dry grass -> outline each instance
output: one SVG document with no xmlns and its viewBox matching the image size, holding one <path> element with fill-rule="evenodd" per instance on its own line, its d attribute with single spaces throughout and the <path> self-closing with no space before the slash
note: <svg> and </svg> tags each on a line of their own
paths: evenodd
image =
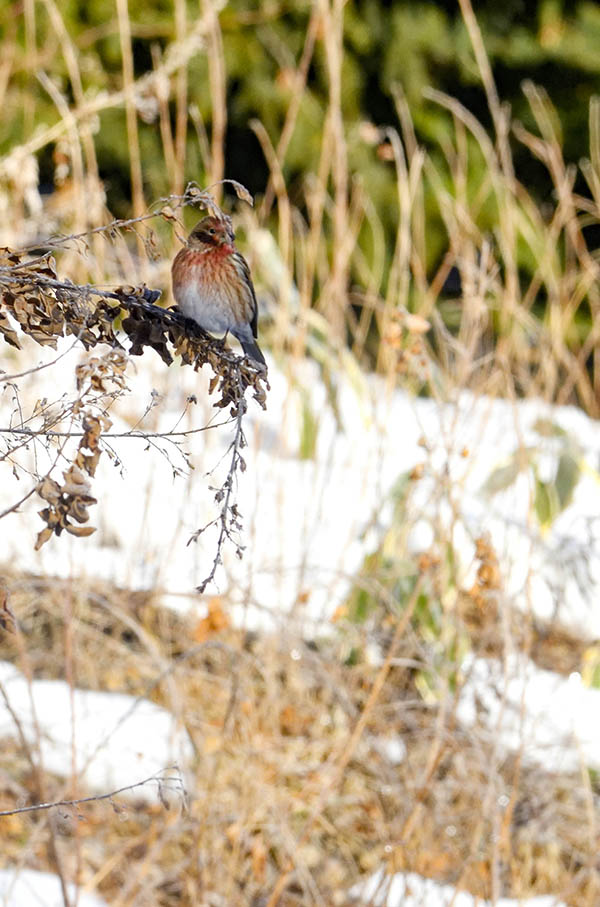
<svg viewBox="0 0 600 907">
<path fill-rule="evenodd" d="M 19 634 L 2 638 L 2 654 L 35 677 L 67 678 L 76 686 L 148 696 L 178 714 L 196 746 L 188 809 L 126 804 L 117 814 L 102 802 L 63 816 L 47 813 L 1 819 L 6 860 L 54 869 L 99 890 L 111 905 L 346 905 L 350 885 L 383 863 L 452 882 L 491 897 L 552 892 L 575 907 L 594 907 L 600 894 L 596 860 L 597 806 L 587 771 L 576 777 L 550 776 L 500 755 L 486 738 L 455 726 L 459 651 L 503 654 L 509 644 L 529 651 L 539 664 L 569 671 L 580 667 L 584 642 L 512 617 L 498 581 L 460 592 L 456 609 L 439 606 L 452 576 L 434 555 L 429 563 L 407 565 L 439 609 L 434 638 L 415 597 L 380 571 L 361 577 L 371 607 L 363 625 L 342 616 L 328 639 L 309 644 L 288 634 L 247 636 L 230 625 L 227 600 L 216 600 L 206 618 L 195 623 L 164 610 L 154 592 L 135 592 L 75 578 L 66 582 L 5 572 L 2 581 L 20 625 Z M 315 3 L 294 79 L 295 91 L 280 135 L 274 143 L 260 123 L 253 124 L 270 169 L 269 185 L 257 210 L 239 212 L 260 291 L 274 302 L 263 329 L 281 365 L 308 352 L 329 370 L 373 366 L 389 380 L 448 400 L 461 386 L 494 395 L 539 397 L 558 403 L 575 402 L 598 417 L 600 395 L 598 263 L 586 243 L 584 224 L 599 219 L 598 105 L 590 110 L 592 147 L 583 169 L 593 200 L 573 194 L 574 171 L 565 164 L 550 101 L 539 87 L 525 87 L 539 131 L 534 135 L 515 123 L 498 99 L 469 1 L 460 0 L 489 101 L 495 132 L 491 137 L 457 101 L 431 91 L 430 100 L 447 108 L 452 124 L 441 167 L 419 147 L 401 90 L 397 92 L 398 129 L 361 124 L 360 137 L 388 159 L 396 174 L 398 222 L 390 268 L 385 267 L 383 220 L 351 171 L 348 151 L 352 136 L 341 114 L 343 2 Z M 35 247 L 50 231 L 87 232 L 109 221 L 91 128 L 96 114 L 116 107 L 127 110 L 133 213 L 142 215 L 146 203 L 135 105 L 155 105 L 171 191 L 182 193 L 189 61 L 196 53 L 208 53 L 213 116 L 211 134 L 192 111 L 206 174 L 223 177 L 226 82 L 217 4 L 207 0 L 197 20 L 188 22 L 185 3 L 175 2 L 176 39 L 147 75 L 134 82 L 126 3 L 117 4 L 124 73 L 121 89 L 92 99 L 83 96 L 77 52 L 54 2 L 45 0 L 58 46 L 68 67 L 71 100 L 42 75 L 42 83 L 54 99 L 60 118 L 0 161 L 2 243 Z M 59 271 L 80 282 L 166 285 L 176 238 L 156 231 L 133 243 L 91 235 L 85 256 L 77 242 L 59 255 Z M 329 96 L 318 167 L 291 202 L 284 166 L 317 43 L 325 45 Z M 43 791 L 22 747 L 6 744 L 0 766 L 4 807 L 39 800 Z M 556 196 L 543 212 L 512 169 L 511 140 L 524 143 L 550 173 Z M 424 186 L 432 188 L 447 231 L 448 251 L 435 273 L 430 271 Z M 56 193 L 44 200 L 38 195 L 36 153 L 53 143 L 59 150 Z M 24 3 L 28 59 L 37 61 L 46 49 L 35 47 L 35 3 Z M 464 292 L 454 309 L 442 295 L 450 268 L 458 267 Z M 382 739 L 403 739 L 407 758 L 396 766 L 381 749 Z M 483 181 L 473 188 L 468 179 L 471 159 L 484 157 Z M 43 797 L 62 797 L 65 781 L 44 777 Z M 493 235 L 481 226 L 483 207 L 496 211 Z M 274 225 L 276 243 L 258 254 L 267 224 Z M 374 642 L 383 652 L 383 663 L 372 664 L 367 656 Z M 25 117 L 35 124 L 31 96 L 23 95 Z M 370 253 L 358 241 L 362 230 L 371 235 Z M 10 87 L 10 55 L 0 92 Z M 535 263 L 524 280 L 522 260 Z"/>
<path fill-rule="evenodd" d="M 487 738 L 455 726 L 451 676 L 437 670 L 438 700 L 427 704 L 420 694 L 418 675 L 436 668 L 407 612 L 379 623 L 390 658 L 381 665 L 344 662 L 348 632 L 356 641 L 357 625 L 341 623 L 333 637 L 310 646 L 284 635 L 249 636 L 229 626 L 226 600 L 214 600 L 210 618 L 190 622 L 169 612 L 148 593 L 133 593 L 95 582 L 77 584 L 15 574 L 4 579 L 12 607 L 22 621 L 19 635 L 5 637 L 0 654 L 40 678 L 68 675 L 79 688 L 125 691 L 150 698 L 177 713 L 193 740 L 197 757 L 189 775 L 189 808 L 173 800 L 170 808 L 121 801 L 118 813 L 105 803 L 3 820 L 6 856 L 39 868 L 60 866 L 65 875 L 98 888 L 109 904 L 262 904 L 280 884 L 282 904 L 346 904 L 349 886 L 382 863 L 458 884 L 484 897 L 506 890 L 524 896 L 551 890 L 573 904 L 593 903 L 598 894 L 593 867 L 595 848 L 587 783 L 576 777 L 559 777 L 524 768 L 519 759 L 502 757 Z M 23 749 L 11 743 L 2 751 L 3 807 L 38 801 L 41 794 Z M 77 787 L 46 775 L 43 780 L 45 800 L 83 794 Z M 385 741 L 403 739 L 407 757 L 398 765 L 387 756 Z M 373 634 L 368 624 L 362 632 L 364 645 Z"/>
</svg>

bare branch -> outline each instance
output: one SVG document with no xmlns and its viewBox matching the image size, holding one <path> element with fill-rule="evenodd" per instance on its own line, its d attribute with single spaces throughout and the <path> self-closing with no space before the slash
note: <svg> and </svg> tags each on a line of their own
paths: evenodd
<svg viewBox="0 0 600 907">
<path fill-rule="evenodd" d="M 215 501 L 222 504 L 219 516 L 208 524 L 195 532 L 188 541 L 188 545 L 197 542 L 199 537 L 209 528 L 218 523 L 220 527 L 216 551 L 212 567 L 208 575 L 197 587 L 198 592 L 203 593 L 209 583 L 213 581 L 218 567 L 222 562 L 222 549 L 226 540 L 234 543 L 238 557 L 242 558 L 243 548 L 235 538 L 234 534 L 241 530 L 240 514 L 236 504 L 230 503 L 235 478 L 238 470 L 245 471 L 245 462 L 240 453 L 241 448 L 245 446 L 245 439 L 242 427 L 242 420 L 246 410 L 246 401 L 242 398 L 238 406 L 235 435 L 231 447 L 231 457 L 230 464 L 226 478 L 222 486 L 216 491 Z"/>
<path fill-rule="evenodd" d="M 39 514 L 46 525 L 37 536 L 36 549 L 64 531 L 82 538 L 96 531 L 88 523 L 89 507 L 97 503 L 90 486 L 102 451 L 120 461 L 110 442 L 117 438 L 141 438 L 169 461 L 176 476 L 182 473 L 180 467 L 173 464 L 163 440 L 172 446 L 190 468 L 189 459 L 179 440 L 229 421 L 178 432 L 182 414 L 169 432 L 145 432 L 140 428 L 147 412 L 127 432 L 111 432 L 110 407 L 126 389 L 127 354 L 135 357 L 151 347 L 168 366 L 176 357 L 196 370 L 208 364 L 213 373 L 207 392 L 216 396 L 214 407 L 229 408 L 236 425 L 229 471 L 215 498 L 220 507 L 219 516 L 208 525 L 220 525 L 215 558 L 210 572 L 199 588 L 204 589 L 214 578 L 226 540 L 233 543 L 240 558 L 243 550 L 235 534 L 242 528 L 232 494 L 236 472 L 246 467 L 239 450 L 245 444 L 241 421 L 248 407 L 244 396 L 249 387 L 260 406 L 266 409 L 267 370 L 249 358 L 237 355 L 178 312 L 155 305 L 162 292 L 143 286 L 104 287 L 76 284 L 58 277 L 50 252 L 30 258 L 25 251 L 0 250 L 0 331 L 6 342 L 20 350 L 20 330 L 41 345 L 56 348 L 58 339 L 71 336 L 87 350 L 103 345 L 111 349 L 76 366 L 77 398 L 37 403 L 31 415 L 23 413 L 15 384 L 15 427 L 0 428 L 0 436 L 6 438 L 6 449 L 0 459 L 9 461 L 15 470 L 22 469 L 36 479 L 35 487 L 0 515 L 14 513 L 36 491 L 46 504 Z M 161 199 L 148 211 L 134 218 L 120 220 L 71 236 L 50 238 L 43 246 L 62 249 L 70 243 L 83 243 L 92 234 L 104 234 L 110 239 L 157 216 L 179 225 L 175 211 L 188 204 L 221 213 L 209 191 L 191 182 L 183 194 Z M 57 363 L 68 350 L 48 362 L 12 375 L 0 375 L 0 386 L 11 386 L 15 380 Z M 44 447 L 49 455 L 52 442 L 58 441 L 58 452 L 49 471 L 38 469 L 38 456 Z M 34 467 L 18 462 L 13 453 L 32 444 Z M 251 203 L 251 196 L 239 182 L 229 181 L 239 198 Z M 70 457 L 64 452 L 67 442 L 79 438 L 79 447 Z M 67 461 L 62 480 L 51 474 L 61 460 Z M 154 253 L 153 233 L 148 241 L 149 255 Z M 206 527 L 196 532 L 192 540 L 196 540 Z"/>
<path fill-rule="evenodd" d="M 182 431 L 146 432 L 134 429 L 124 432 L 103 432 L 102 439 L 132 439 L 145 440 L 157 438 L 165 439 L 178 437 L 185 438 L 203 432 L 219 428 L 230 424 L 232 420 L 227 420 L 191 429 Z M 62 437 L 75 438 L 84 436 L 84 432 L 61 432 L 50 429 L 42 430 L 29 429 L 25 428 L 15 429 L 6 427 L 0 429 L 0 434 L 27 436 L 32 439 L 36 437 L 58 438 Z"/>
<path fill-rule="evenodd" d="M 18 508 L 35 493 L 38 487 L 36 482 L 36 485 L 31 488 L 25 495 L 12 505 L 4 510 L 0 512 L 0 519 L 1 519 L 13 512 L 17 512 Z"/>
<path fill-rule="evenodd" d="M 111 291 L 88 285 L 78 285 L 57 279 L 51 261 L 48 257 L 28 267 L 19 254 L 7 249 L 0 257 L 0 330 L 11 345 L 20 347 L 17 335 L 4 315 L 3 309 L 16 319 L 22 330 L 42 345 L 55 345 L 58 337 L 70 334 L 76 336 L 87 350 L 102 342 L 118 349 L 124 349 L 114 330 L 115 319 L 122 318 L 120 327 L 131 342 L 130 355 L 140 355 L 146 346 L 153 348 L 168 366 L 173 362 L 173 355 L 169 348 L 197 370 L 204 364 L 210 365 L 216 377 L 221 397 L 216 406 L 235 406 L 248 387 L 253 387 L 255 400 L 265 409 L 267 383 L 265 373 L 246 357 L 237 356 L 225 348 L 223 343 L 202 331 L 197 324 L 175 311 L 166 310 L 154 304 L 161 292 L 143 287 L 122 287 Z"/>
<path fill-rule="evenodd" d="M 182 778 L 177 765 L 173 765 L 145 779 L 104 794 L 69 800 L 61 800 L 5 810 L 0 811 L 0 818 L 19 814 L 52 809 L 59 807 L 69 807 L 91 802 L 99 802 L 105 800 L 109 800 L 122 793 L 134 790 L 149 783 L 154 782 L 160 787 L 163 783 L 177 783 L 185 796 L 185 789 Z M 163 772 L 176 771 L 176 777 L 170 777 Z"/>
</svg>

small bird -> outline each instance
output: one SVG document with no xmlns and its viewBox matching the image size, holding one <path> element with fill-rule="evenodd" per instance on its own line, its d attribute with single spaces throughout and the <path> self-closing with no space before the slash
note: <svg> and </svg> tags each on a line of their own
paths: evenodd
<svg viewBox="0 0 600 907">
<path fill-rule="evenodd" d="M 247 357 L 266 369 L 265 359 L 256 341 L 257 333 L 258 306 L 248 263 L 234 245 L 235 235 L 227 219 L 208 216 L 195 225 L 188 238 L 186 246 L 177 253 L 172 266 L 172 282 L 174 298 L 181 313 L 194 321 L 205 331 L 217 334 L 230 332 L 238 339 Z"/>
</svg>

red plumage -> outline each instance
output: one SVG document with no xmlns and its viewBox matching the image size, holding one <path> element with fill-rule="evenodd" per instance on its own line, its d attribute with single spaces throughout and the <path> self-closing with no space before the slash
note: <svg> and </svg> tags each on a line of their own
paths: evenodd
<svg viewBox="0 0 600 907">
<path fill-rule="evenodd" d="M 257 333 L 258 306 L 249 267 L 245 259 L 235 248 L 233 231 L 227 222 L 210 215 L 200 221 L 191 231 L 186 245 L 175 257 L 172 267 L 173 294 L 180 311 L 209 333 L 226 334 L 230 331 L 239 341 L 246 355 L 260 365 L 266 367 L 264 357 L 256 341 Z"/>
</svg>

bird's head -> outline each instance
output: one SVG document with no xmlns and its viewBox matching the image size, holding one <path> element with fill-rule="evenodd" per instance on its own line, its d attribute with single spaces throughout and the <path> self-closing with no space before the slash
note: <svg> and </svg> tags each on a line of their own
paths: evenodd
<svg viewBox="0 0 600 907">
<path fill-rule="evenodd" d="M 233 244 L 235 237 L 229 217 L 221 219 L 211 215 L 204 218 L 195 225 L 188 237 L 188 246 L 194 248 L 204 248 L 223 249 L 227 246 L 231 247 L 231 251 L 233 251 Z"/>
</svg>

